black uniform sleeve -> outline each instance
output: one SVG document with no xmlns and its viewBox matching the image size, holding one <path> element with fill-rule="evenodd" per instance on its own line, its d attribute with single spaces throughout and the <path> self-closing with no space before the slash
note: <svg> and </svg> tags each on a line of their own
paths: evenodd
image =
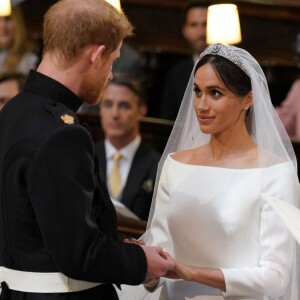
<svg viewBox="0 0 300 300">
<path fill-rule="evenodd" d="M 124 284 L 140 284 L 144 279 L 147 267 L 145 254 L 140 246 L 125 243 L 109 235 L 105 230 L 106 226 L 101 226 L 101 222 L 110 222 L 110 215 L 114 216 L 105 203 L 106 199 L 97 199 L 95 192 L 99 183 L 95 174 L 94 157 L 92 141 L 90 136 L 86 130 L 80 126 L 74 125 L 59 128 L 44 141 L 35 154 L 28 172 L 28 186 L 31 200 L 44 243 L 45 247 L 49 252 L 58 270 L 71 278 L 95 282 Z M 93 205 L 98 201 L 97 207 L 103 212 L 95 214 Z"/>
</svg>

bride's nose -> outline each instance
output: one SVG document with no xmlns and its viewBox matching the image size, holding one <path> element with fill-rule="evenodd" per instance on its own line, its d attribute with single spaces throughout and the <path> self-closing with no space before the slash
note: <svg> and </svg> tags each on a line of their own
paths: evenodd
<svg viewBox="0 0 300 300">
<path fill-rule="evenodd" d="M 202 97 L 196 98 L 196 103 L 195 107 L 199 110 L 201 111 L 205 111 L 209 109 L 209 105 L 207 97 L 204 95 L 200 96 Z"/>
</svg>

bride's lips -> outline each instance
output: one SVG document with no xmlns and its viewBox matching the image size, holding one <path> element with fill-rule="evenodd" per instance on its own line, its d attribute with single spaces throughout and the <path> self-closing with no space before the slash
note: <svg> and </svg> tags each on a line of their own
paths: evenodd
<svg viewBox="0 0 300 300">
<path fill-rule="evenodd" d="M 202 115 L 198 115 L 198 119 L 200 123 L 205 124 L 209 123 L 216 117 L 207 115 L 200 114 Z"/>
</svg>

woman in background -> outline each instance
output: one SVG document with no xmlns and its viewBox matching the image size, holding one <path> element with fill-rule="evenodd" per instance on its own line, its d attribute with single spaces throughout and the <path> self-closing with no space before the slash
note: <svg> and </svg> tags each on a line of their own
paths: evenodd
<svg viewBox="0 0 300 300">
<path fill-rule="evenodd" d="M 288 133 L 291 138 L 300 141 L 300 79 L 296 79 L 293 83 L 285 98 L 279 106 L 275 108 L 284 126 Z"/>
<path fill-rule="evenodd" d="M 35 69 L 38 61 L 38 56 L 34 53 L 33 48 L 34 50 L 33 44 L 29 41 L 24 20 L 21 9 L 21 7 L 17 6 L 12 8 L 12 15 L 4 17 L 0 17 L 0 73 L 6 73 L 17 72 L 22 74 L 27 75 L 30 69 Z"/>
</svg>

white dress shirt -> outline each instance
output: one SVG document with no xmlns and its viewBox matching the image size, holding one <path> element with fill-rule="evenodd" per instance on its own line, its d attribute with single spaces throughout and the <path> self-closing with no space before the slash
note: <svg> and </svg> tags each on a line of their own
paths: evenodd
<svg viewBox="0 0 300 300">
<path fill-rule="evenodd" d="M 122 157 L 119 162 L 120 169 L 121 175 L 121 181 L 122 189 L 123 191 L 124 185 L 125 186 L 130 169 L 134 156 L 141 142 L 141 138 L 139 134 L 133 141 L 123 148 L 119 150 L 117 150 L 106 138 L 104 144 L 105 144 L 106 160 L 107 164 L 106 171 L 106 177 L 108 178 L 112 168 L 113 164 L 113 157 L 116 152 L 122 153 Z M 122 193 L 122 190 L 119 196 L 118 199 L 113 199 L 118 201 L 121 197 Z"/>
</svg>

